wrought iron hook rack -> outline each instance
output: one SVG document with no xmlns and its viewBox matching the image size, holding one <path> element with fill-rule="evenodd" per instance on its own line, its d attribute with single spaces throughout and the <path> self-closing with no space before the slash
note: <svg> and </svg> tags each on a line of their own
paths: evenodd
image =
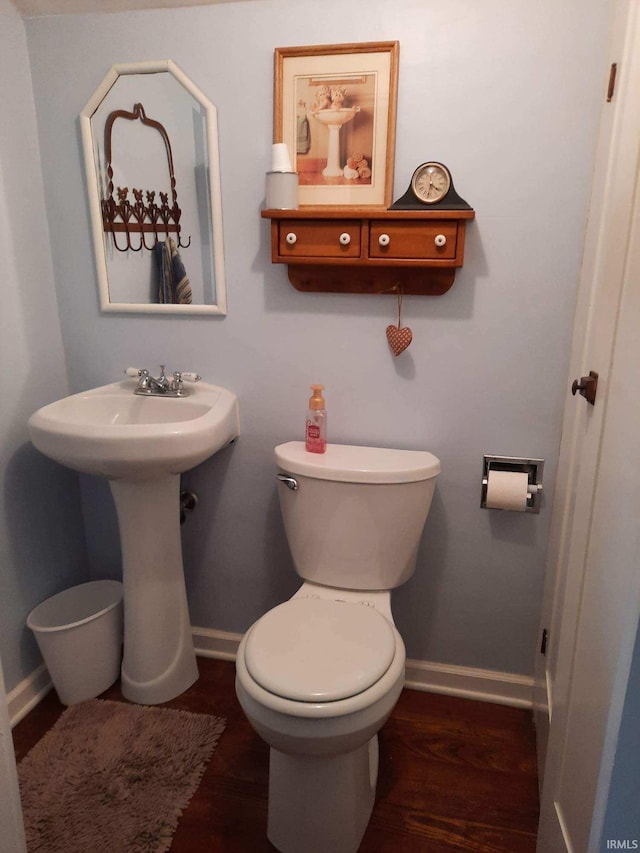
<svg viewBox="0 0 640 853">
<path fill-rule="evenodd" d="M 105 153 L 107 164 L 107 196 L 101 203 L 104 232 L 111 233 L 115 247 L 119 252 L 152 250 L 162 234 L 176 234 L 178 247 L 187 248 L 191 242 L 190 236 L 187 243 L 182 243 L 180 219 L 182 212 L 178 204 L 171 144 L 165 128 L 160 122 L 147 117 L 142 103 L 135 103 L 133 111 L 117 110 L 110 113 L 105 124 Z M 118 118 L 134 121 L 138 119 L 145 125 L 153 128 L 159 132 L 164 142 L 170 179 L 171 200 L 168 193 L 132 188 L 134 202 L 129 201 L 129 187 L 116 187 L 117 201 L 114 197 L 112 158 L 112 126 Z M 118 244 L 117 234 L 125 234 L 126 243 L 124 247 Z M 133 246 L 131 234 L 140 234 L 139 245 Z M 154 235 L 153 243 L 148 246 L 146 237 L 149 233 Z M 158 195 L 160 203 L 155 202 Z"/>
</svg>

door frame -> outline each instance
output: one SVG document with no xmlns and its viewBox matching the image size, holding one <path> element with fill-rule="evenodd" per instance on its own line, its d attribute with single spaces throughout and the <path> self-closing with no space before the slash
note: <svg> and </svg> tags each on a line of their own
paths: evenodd
<svg viewBox="0 0 640 853">
<path fill-rule="evenodd" d="M 0 846 L 3 850 L 10 850 L 16 853 L 23 853 L 27 851 L 18 782 L 17 772 L 2 666 L 0 660 L 0 824 L 2 835 Z"/>
<path fill-rule="evenodd" d="M 631 284 L 640 271 L 640 192 L 638 185 L 640 139 L 640 3 L 621 0 L 617 4 L 612 43 L 612 61 L 618 60 L 618 91 L 603 113 L 571 359 L 571 376 L 578 377 L 593 367 L 601 373 L 595 408 L 586 414 L 584 400 L 567 398 L 555 505 L 553 509 L 542 625 L 550 630 L 546 660 L 537 654 L 534 703 L 541 777 L 541 816 L 537 849 L 546 853 L 575 850 L 582 853 L 599 850 L 618 733 L 637 628 L 640 593 L 634 561 L 623 558 L 638 548 L 630 524 L 611 539 L 616 519 L 611 517 L 608 532 L 600 524 L 616 497 L 614 476 L 625 479 L 618 453 L 622 442 L 629 442 L 628 419 L 636 411 L 631 389 L 634 366 L 628 341 L 633 339 L 633 323 L 638 324 L 640 307 Z M 591 778 L 583 778 L 567 802 L 570 810 L 588 811 L 591 819 L 574 848 L 560 798 L 564 757 L 571 754 L 573 725 L 580 719 L 587 698 L 594 724 L 589 739 Z M 579 459 L 587 429 L 595 430 L 589 441 L 598 448 L 592 459 Z M 599 666 L 601 692 L 588 693 L 589 670 Z M 622 509 L 640 514 L 640 497 L 630 490 Z M 631 438 L 631 458 L 640 452 L 640 442 Z M 598 628 L 607 623 L 606 639 L 598 638 Z M 599 363 L 587 359 L 596 351 Z"/>
<path fill-rule="evenodd" d="M 617 0 L 609 60 L 618 64 L 618 86 L 612 103 L 604 103 L 595 162 L 595 176 L 589 212 L 576 309 L 559 458 L 552 512 L 539 638 L 545 628 L 549 634 L 545 657 L 536 648 L 534 688 L 534 712 L 538 737 L 538 764 L 541 778 L 544 770 L 549 725 L 555 705 L 562 702 L 562 689 L 556 698 L 548 671 L 557 668 L 562 631 L 569 637 L 575 636 L 582 576 L 571 576 L 566 569 L 577 548 L 586 554 L 587 536 L 573 532 L 576 496 L 581 499 L 580 513 L 590 520 L 599 459 L 595 454 L 588 467 L 580 464 L 579 455 L 586 427 L 600 431 L 604 422 L 610 365 L 613 352 L 626 258 L 626 244 L 619 236 L 629 232 L 633 207 L 638 143 L 640 136 L 640 83 L 637 70 L 632 73 L 640 55 L 639 0 Z M 582 375 L 587 368 L 596 317 L 598 322 L 597 343 L 600 352 L 606 353 L 606 364 L 601 364 L 596 408 L 590 409 L 581 398 L 574 399 L 568 394 L 572 379 Z M 606 87 L 603 79 L 603 99 Z M 578 493 L 578 478 L 582 489 Z"/>
</svg>

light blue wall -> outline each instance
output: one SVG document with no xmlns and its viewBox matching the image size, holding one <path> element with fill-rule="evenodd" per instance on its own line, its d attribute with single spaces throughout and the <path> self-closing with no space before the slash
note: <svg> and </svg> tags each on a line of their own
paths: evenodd
<svg viewBox="0 0 640 853">
<path fill-rule="evenodd" d="M 33 606 L 51 594 L 89 577 L 77 479 L 72 473 L 44 458 L 29 442 L 26 423 L 31 412 L 68 392 L 44 201 L 36 123 L 25 34 L 22 21 L 7 0 L 0 0 L 0 115 L 0 253 L 1 261 L 0 354 L 2 385 L 0 412 L 0 467 L 3 473 L 0 494 L 0 656 L 8 691 L 42 662 L 34 640 L 24 620 Z"/>
<path fill-rule="evenodd" d="M 272 452 L 274 444 L 300 437 L 310 382 L 325 383 L 331 441 L 429 449 L 441 458 L 443 468 L 413 579 L 394 595 L 394 613 L 411 658 L 529 674 L 534 654 L 575 298 L 599 114 L 604 93 L 610 9 L 608 0 L 523 3 L 466 0 L 335 2 L 260 0 L 176 10 L 34 19 L 27 26 L 58 302 L 71 388 L 79 390 L 116 379 L 127 364 L 192 369 L 239 394 L 242 434 L 238 444 L 184 477 L 202 499 L 184 532 L 186 574 L 193 624 L 238 632 L 296 588 L 276 502 Z M 397 361 L 390 355 L 384 328 L 397 317 L 393 297 L 299 294 L 287 281 L 285 267 L 270 265 L 268 223 L 260 218 L 272 131 L 273 51 L 276 46 L 392 40 L 401 42 L 394 196 L 403 193 L 417 163 L 438 158 L 450 166 L 458 191 L 477 209 L 477 219 L 468 229 L 465 266 L 445 297 L 405 297 L 402 319 L 415 333 L 411 348 Z M 183 319 L 100 315 L 92 254 L 77 116 L 113 62 L 172 58 L 218 106 L 229 311 L 228 317 Z M 546 464 L 544 509 L 539 516 L 489 512 L 479 508 L 482 453 L 544 457 Z M 85 478 L 83 500 L 93 573 L 118 575 L 119 567 L 113 511 L 105 484 Z"/>
</svg>

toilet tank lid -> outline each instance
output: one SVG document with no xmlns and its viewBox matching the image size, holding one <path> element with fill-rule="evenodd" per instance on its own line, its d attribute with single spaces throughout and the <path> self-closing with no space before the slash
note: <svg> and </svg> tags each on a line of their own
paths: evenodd
<svg viewBox="0 0 640 853">
<path fill-rule="evenodd" d="M 365 483 L 400 483 L 420 481 L 435 478 L 440 472 L 441 468 L 439 459 L 428 451 L 404 450 L 333 444 L 328 444 L 324 455 L 306 451 L 304 442 L 292 441 L 275 447 L 276 464 L 289 473 L 309 476 L 315 478 L 342 482 Z"/>
</svg>

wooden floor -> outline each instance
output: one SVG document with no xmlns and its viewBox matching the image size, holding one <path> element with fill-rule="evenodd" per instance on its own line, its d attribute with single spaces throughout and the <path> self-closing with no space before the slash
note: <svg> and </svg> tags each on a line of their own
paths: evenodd
<svg viewBox="0 0 640 853">
<path fill-rule="evenodd" d="M 471 853 L 534 853 L 538 808 L 534 730 L 530 711 L 404 689 L 393 714 L 380 734 L 380 766 L 377 797 L 373 815 L 360 849 L 361 853 Z M 266 838 L 268 748 L 247 724 L 234 694 L 234 663 L 199 658 L 200 678 L 195 686 L 167 706 L 226 717 L 228 724 L 199 787 L 180 822 L 171 849 L 172 853 L 265 853 L 275 850 Z M 16 755 L 18 762 L 64 711 L 53 691 L 13 730 Z M 117 684 L 104 694 L 103 698 L 122 700 Z"/>
</svg>

